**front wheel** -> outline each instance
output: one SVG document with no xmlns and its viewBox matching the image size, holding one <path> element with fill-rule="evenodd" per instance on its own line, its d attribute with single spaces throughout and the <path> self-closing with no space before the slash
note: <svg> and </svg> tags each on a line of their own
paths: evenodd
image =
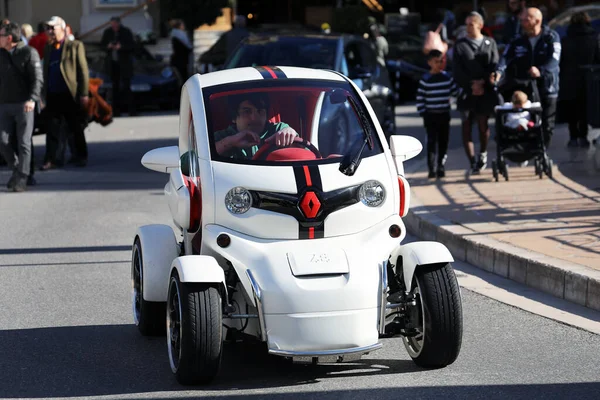
<svg viewBox="0 0 600 400">
<path fill-rule="evenodd" d="M 216 287 L 204 284 L 188 283 L 182 283 L 175 271 L 169 283 L 167 307 L 167 345 L 171 369 L 179 383 L 185 385 L 203 384 L 210 383 L 216 376 L 220 367 L 223 341 L 222 334 L 222 300 L 219 291 Z"/>
<path fill-rule="evenodd" d="M 450 264 L 434 264 L 416 267 L 412 291 L 415 297 L 419 323 L 416 328 L 416 335 L 403 338 L 404 344 L 410 356 L 417 365 L 427 368 L 441 368 L 453 363 L 457 358 L 461 348 L 463 327 L 462 304 L 459 287 L 455 273 Z"/>
</svg>

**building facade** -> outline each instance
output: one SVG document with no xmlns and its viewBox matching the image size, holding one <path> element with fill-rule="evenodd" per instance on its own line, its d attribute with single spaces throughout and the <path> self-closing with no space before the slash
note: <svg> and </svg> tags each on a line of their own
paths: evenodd
<svg viewBox="0 0 600 400">
<path fill-rule="evenodd" d="M 3 18 L 7 18 L 20 24 L 29 22 L 36 29 L 38 23 L 46 20 L 55 15 L 61 16 L 70 25 L 77 36 L 87 33 L 107 22 L 113 16 L 122 14 L 147 3 L 146 0 L 0 0 L 0 14 Z M 158 6 L 154 1 L 128 15 L 123 18 L 123 24 L 129 27 L 135 32 L 150 30 L 157 30 L 158 16 Z M 85 40 L 90 41 L 100 40 L 102 29 L 90 34 L 85 36 Z"/>
</svg>

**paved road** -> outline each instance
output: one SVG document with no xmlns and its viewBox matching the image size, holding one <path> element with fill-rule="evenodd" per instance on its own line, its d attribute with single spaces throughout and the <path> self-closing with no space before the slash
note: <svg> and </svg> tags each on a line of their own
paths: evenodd
<svg viewBox="0 0 600 400">
<path fill-rule="evenodd" d="M 143 339 L 132 324 L 129 279 L 130 246 L 136 227 L 145 223 L 169 222 L 168 208 L 161 195 L 167 176 L 146 170 L 138 163 L 144 152 L 155 147 L 174 144 L 178 120 L 173 116 L 156 116 L 136 119 L 120 119 L 108 128 L 94 126 L 90 135 L 90 165 L 84 169 L 70 169 L 38 173 L 39 187 L 22 194 L 0 192 L 0 358 L 0 398 L 210 398 L 277 399 L 282 398 L 317 399 L 482 398 L 545 398 L 600 399 L 600 336 L 525 312 L 463 289 L 465 328 L 462 351 L 456 363 L 445 369 L 430 371 L 415 368 L 398 339 L 385 339 L 383 349 L 366 357 L 358 363 L 311 366 L 291 365 L 264 355 L 262 349 L 255 346 L 227 346 L 221 377 L 213 386 L 192 391 L 177 384 L 169 371 L 164 338 Z M 0 183 L 8 179 L 8 171 L 0 170 Z"/>
</svg>

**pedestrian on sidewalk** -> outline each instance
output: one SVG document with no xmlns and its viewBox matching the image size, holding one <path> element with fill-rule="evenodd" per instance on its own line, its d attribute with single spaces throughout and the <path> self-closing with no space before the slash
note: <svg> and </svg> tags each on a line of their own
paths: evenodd
<svg viewBox="0 0 600 400">
<path fill-rule="evenodd" d="M 193 44 L 187 33 L 184 21 L 180 19 L 173 20 L 173 28 L 170 32 L 172 48 L 172 53 L 170 61 L 171 66 L 179 73 L 182 83 L 185 83 L 190 76 L 193 48 Z"/>
<path fill-rule="evenodd" d="M 41 60 L 44 58 L 44 49 L 48 41 L 48 36 L 46 32 L 46 27 L 45 22 L 40 22 L 38 25 L 38 30 L 36 34 L 29 41 L 29 45 L 37 50 Z"/>
<path fill-rule="evenodd" d="M 38 101 L 39 103 L 42 84 L 42 76 L 41 65 L 38 53 L 21 40 L 21 30 L 18 24 L 12 22 L 1 26 L 0 31 L 0 152 L 13 172 L 7 184 L 7 188 L 16 192 L 26 191 L 27 183 L 30 172 L 32 151 L 31 147 L 34 124 L 34 110 Z M 12 146 L 16 142 L 17 152 Z"/>
<path fill-rule="evenodd" d="M 587 91 L 586 86 L 585 71 L 581 68 L 586 65 L 600 64 L 600 36 L 591 25 L 591 21 L 589 15 L 583 11 L 573 15 L 566 35 L 562 40 L 562 54 L 560 66 L 560 80 L 563 82 L 560 95 L 562 104 L 567 108 L 566 114 L 568 122 L 570 139 L 567 147 L 579 147 L 587 148 L 591 145 L 588 139 Z"/>
<path fill-rule="evenodd" d="M 444 54 L 438 50 L 431 50 L 427 57 L 430 71 L 423 76 L 419 83 L 417 94 L 417 110 L 423 118 L 427 134 L 427 157 L 429 174 L 427 178 L 443 178 L 445 174 L 445 165 L 449 140 L 450 120 L 450 103 L 451 97 L 457 97 L 458 89 L 452 77 L 443 70 L 444 60 Z M 437 153 L 437 172 L 436 169 L 436 151 Z"/>
<path fill-rule="evenodd" d="M 477 12 L 471 12 L 466 19 L 467 35 L 457 41 L 454 47 L 453 66 L 453 76 L 461 91 L 457 103 L 457 107 L 461 112 L 463 146 L 469 162 L 471 174 L 479 174 L 487 165 L 487 149 L 490 133 L 488 121 L 498 101 L 498 97 L 494 87 L 495 79 L 495 73 L 499 58 L 496 42 L 490 37 L 485 36 L 481 33 L 483 26 L 483 17 Z M 472 138 L 472 127 L 475 122 L 477 124 L 480 142 L 479 159 L 475 159 L 475 150 Z"/>
<path fill-rule="evenodd" d="M 105 48 L 107 53 L 106 62 L 106 70 L 111 77 L 112 85 L 112 104 L 114 111 L 114 116 L 119 116 L 126 104 L 128 107 L 129 116 L 133 116 L 137 114 L 133 96 L 131 89 L 131 81 L 133 74 L 133 56 L 135 44 L 134 38 L 131 30 L 122 25 L 120 18 L 115 16 L 110 19 L 111 26 L 104 31 L 101 40 L 101 45 Z"/>
<path fill-rule="evenodd" d="M 509 90 L 515 90 L 515 82 L 527 81 L 532 81 L 537 86 L 540 98 L 531 100 L 540 102 L 542 107 L 542 124 L 545 147 L 548 148 L 554 131 L 557 105 L 557 99 L 559 91 L 559 67 L 562 46 L 558 33 L 548 27 L 542 25 L 542 12 L 537 8 L 530 7 L 522 15 L 521 23 L 524 34 L 513 40 L 506 48 L 498 66 L 497 76 L 505 75 L 504 80 Z"/>
<path fill-rule="evenodd" d="M 58 167 L 63 160 L 56 159 L 64 152 L 60 147 L 65 145 L 67 141 L 62 139 L 62 125 L 63 119 L 68 127 L 68 134 L 72 136 L 73 148 L 72 161 L 76 166 L 83 167 L 87 165 L 88 153 L 84 130 L 87 124 L 87 117 L 85 112 L 89 99 L 89 77 L 88 66 L 83 43 L 77 40 L 71 41 L 66 35 L 66 23 L 62 18 L 55 16 L 46 22 L 49 41 L 44 51 L 45 59 L 43 68 L 44 74 L 44 87 L 43 94 L 45 98 L 46 110 L 48 117 L 51 122 L 46 137 L 46 153 L 42 170 L 46 170 Z"/>
</svg>

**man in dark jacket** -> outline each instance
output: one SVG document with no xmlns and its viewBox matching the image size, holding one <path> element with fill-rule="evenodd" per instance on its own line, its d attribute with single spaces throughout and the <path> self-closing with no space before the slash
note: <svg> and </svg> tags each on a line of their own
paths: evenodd
<svg viewBox="0 0 600 400">
<path fill-rule="evenodd" d="M 498 68 L 498 75 L 505 75 L 506 92 L 512 91 L 522 82 L 530 82 L 536 85 L 541 99 L 530 99 L 534 101 L 540 101 L 543 109 L 542 116 L 542 124 L 544 132 L 544 140 L 547 147 L 553 134 L 555 124 L 557 100 L 559 88 L 559 66 L 562 48 L 559 35 L 547 26 L 542 26 L 542 12 L 536 8 L 528 8 L 523 15 L 521 22 L 524 34 L 518 37 L 507 46 Z"/>
<path fill-rule="evenodd" d="M 581 66 L 596 64 L 600 64 L 600 36 L 591 25 L 589 15 L 583 11 L 573 15 L 570 24 L 567 29 L 567 34 L 562 40 L 562 54 L 560 66 L 560 79 L 562 83 L 560 92 L 561 106 L 565 106 L 569 129 L 570 139 L 568 143 L 568 147 L 576 147 L 580 146 L 586 148 L 591 145 L 587 138 L 588 132 L 585 70 Z"/>
<path fill-rule="evenodd" d="M 502 42 L 506 44 L 510 43 L 514 39 L 521 34 L 521 26 L 520 17 L 526 8 L 526 1 L 522 0 L 508 0 L 507 6 L 509 15 L 504 23 L 502 34 Z"/>
<path fill-rule="evenodd" d="M 132 33 L 130 29 L 122 25 L 119 17 L 111 17 L 111 26 L 104 31 L 101 41 L 101 45 L 106 48 L 107 53 L 106 62 L 106 69 L 111 78 L 113 94 L 112 100 L 115 117 L 120 114 L 123 104 L 127 104 L 130 116 L 136 114 L 135 106 L 131 90 L 131 81 L 133 74 L 133 55 L 135 43 Z"/>
<path fill-rule="evenodd" d="M 496 42 L 492 38 L 482 35 L 483 19 L 479 13 L 471 12 L 466 19 L 467 36 L 457 41 L 454 47 L 453 64 L 453 76 L 460 89 L 457 105 L 462 115 L 462 131 L 464 148 L 470 164 L 471 173 L 476 174 L 480 173 L 487 166 L 487 146 L 490 134 L 488 120 L 497 102 L 497 96 L 492 84 L 494 80 L 495 72 L 499 58 Z M 476 162 L 472 133 L 472 126 L 476 122 L 479 128 L 480 146 L 479 158 Z"/>
<path fill-rule="evenodd" d="M 0 150 L 9 167 L 13 169 L 13 173 L 7 184 L 8 189 L 18 192 L 26 191 L 27 181 L 30 172 L 32 151 L 31 146 L 31 141 L 34 125 L 34 111 L 37 101 L 39 104 L 42 85 L 42 74 L 39 56 L 35 49 L 27 46 L 21 41 L 21 29 L 15 22 L 3 25 L 0 29 Z M 11 140 L 17 142 L 17 151 L 15 152 Z"/>
</svg>

